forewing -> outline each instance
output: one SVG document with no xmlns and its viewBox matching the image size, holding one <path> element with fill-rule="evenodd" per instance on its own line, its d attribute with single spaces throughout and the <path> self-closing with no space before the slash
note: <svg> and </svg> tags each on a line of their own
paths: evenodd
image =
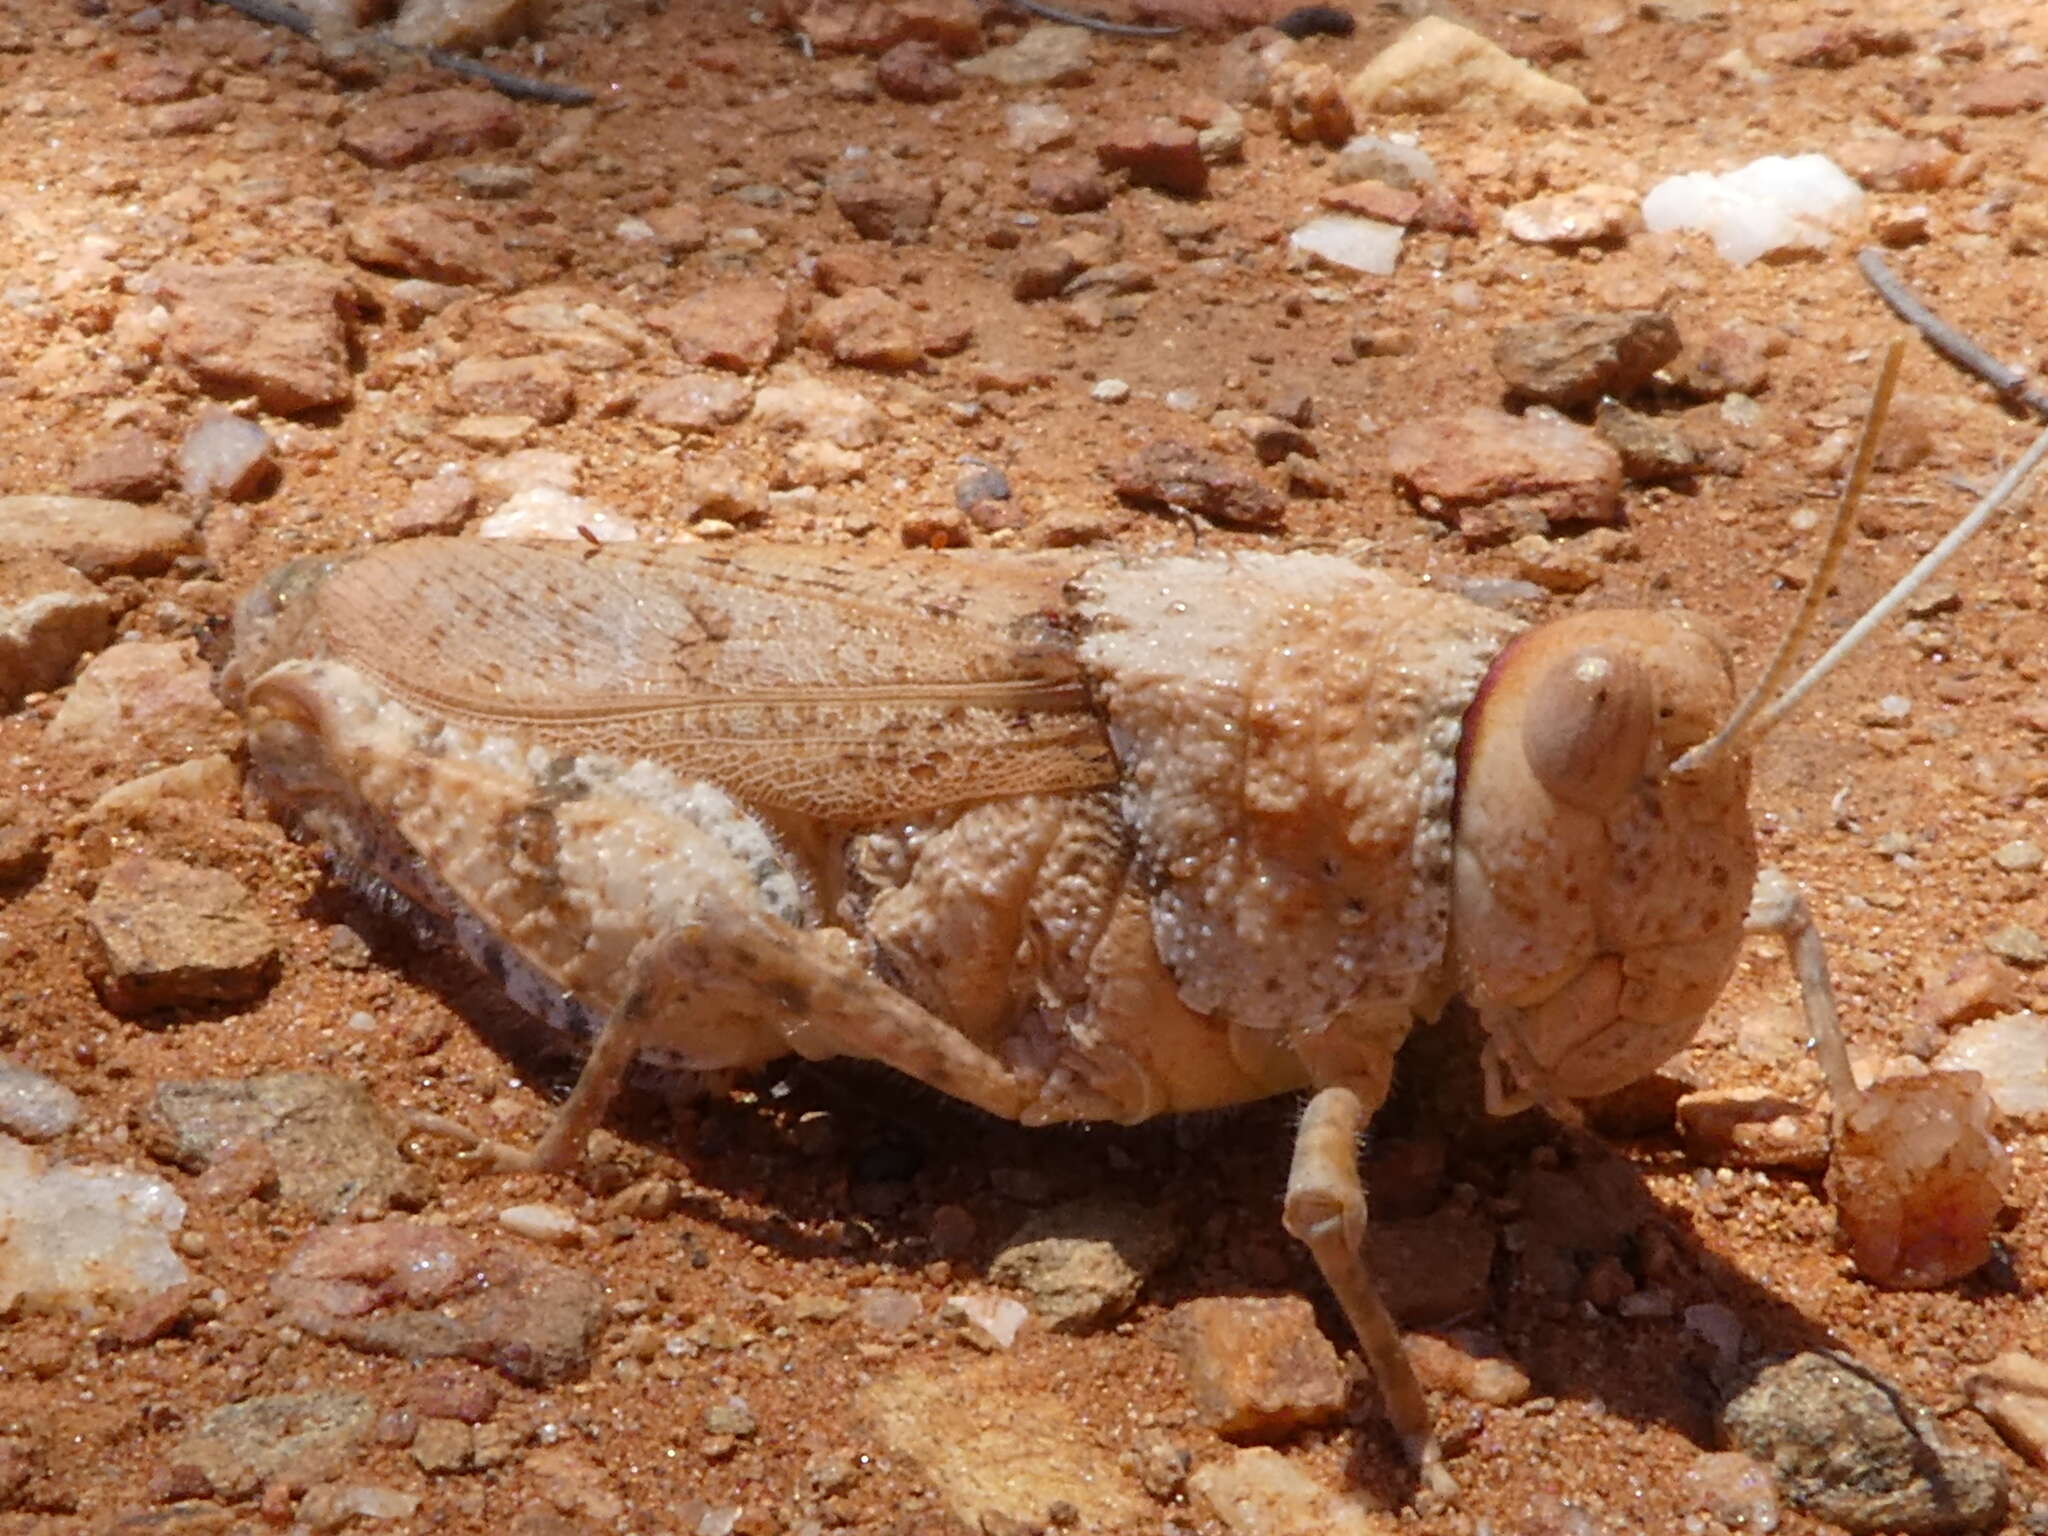
<svg viewBox="0 0 2048 1536">
<path fill-rule="evenodd" d="M 753 805 L 845 824 L 872 822 L 1000 796 L 1073 790 L 1114 782 L 1115 762 L 1072 650 L 1063 587 L 1073 565 L 1013 556 L 867 555 L 758 546 L 735 550 L 695 547 L 421 540 L 381 548 L 336 569 L 320 587 L 317 631 L 326 653 L 373 676 L 397 697 L 432 716 L 569 752 L 653 760 L 685 778 L 710 780 Z"/>
</svg>

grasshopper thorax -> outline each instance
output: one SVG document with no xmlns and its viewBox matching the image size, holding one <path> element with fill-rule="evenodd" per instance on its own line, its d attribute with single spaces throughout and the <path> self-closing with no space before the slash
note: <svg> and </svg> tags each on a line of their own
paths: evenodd
<svg viewBox="0 0 2048 1536">
<path fill-rule="evenodd" d="M 1683 614 L 1619 611 L 1577 615 L 1519 635 L 1495 662 L 1468 711 L 1461 744 L 1452 887 L 1451 956 L 1453 985 L 1478 1009 L 1485 1032 L 1489 1106 L 1497 1111 L 1608 1092 L 1652 1070 L 1689 1040 L 1735 964 L 1756 865 L 1747 807 L 1748 759 L 1737 753 L 1685 777 L 1669 771 L 1681 752 L 1707 738 L 1732 707 L 1732 673 L 1725 647 L 1702 626 Z"/>
</svg>

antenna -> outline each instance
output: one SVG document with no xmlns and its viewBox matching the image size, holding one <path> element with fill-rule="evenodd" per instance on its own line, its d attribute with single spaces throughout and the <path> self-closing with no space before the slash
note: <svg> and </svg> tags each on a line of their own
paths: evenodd
<svg viewBox="0 0 2048 1536">
<path fill-rule="evenodd" d="M 1774 684 L 1791 649 L 1802 640 L 1832 572 L 1856 499 L 1860 496 L 1884 404 L 1888 402 L 1901 344 L 1892 344 L 1858 453 L 1822 562 L 1793 626 L 1766 674 L 1719 733 L 1674 761 L 1670 772 L 1681 775 L 1697 771 L 1737 742 L 1746 746 L 1764 735 L 1877 627 L 1884 622 L 1951 559 L 1958 549 L 2024 487 L 2027 480 L 2048 454 L 2048 430 L 2044 430 L 1967 515 L 1768 707 L 1758 708 L 1755 701 L 1764 695 L 1766 681 Z"/>
</svg>

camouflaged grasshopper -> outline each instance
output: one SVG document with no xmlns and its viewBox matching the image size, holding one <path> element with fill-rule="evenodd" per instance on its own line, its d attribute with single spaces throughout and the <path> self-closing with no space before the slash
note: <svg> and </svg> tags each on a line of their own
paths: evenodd
<svg viewBox="0 0 2048 1536">
<path fill-rule="evenodd" d="M 345 871 L 446 920 L 469 953 L 530 1010 L 596 1037 L 580 1082 L 530 1161 L 569 1166 L 637 1054 L 704 1070 L 756 1066 L 786 1055 L 871 1058 L 993 1113 L 1026 1123 L 1142 1119 L 1309 1088 L 1284 1210 L 1350 1317 L 1408 1452 L 1433 1487 L 1448 1488 L 1425 1400 L 1361 1255 L 1366 1213 L 1355 1150 L 1408 1030 L 1462 994 L 1483 1025 L 1490 1108 L 1567 1104 L 1643 1076 L 1688 1042 L 1734 966 L 1756 875 L 1742 741 L 1700 749 L 1734 709 L 1730 658 L 1707 630 L 1678 612 L 1587 612 L 1535 627 L 1328 554 L 1040 556 L 424 540 L 281 568 L 242 605 L 226 689 L 247 715 L 256 778 L 280 812 L 327 843 Z"/>
</svg>

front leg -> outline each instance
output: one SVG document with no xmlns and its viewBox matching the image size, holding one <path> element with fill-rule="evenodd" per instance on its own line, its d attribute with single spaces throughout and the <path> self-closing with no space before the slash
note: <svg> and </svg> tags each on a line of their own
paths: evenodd
<svg viewBox="0 0 2048 1536">
<path fill-rule="evenodd" d="M 1363 1248 L 1368 1208 L 1357 1164 L 1357 1149 L 1369 1112 L 1356 1090 L 1344 1085 L 1322 1088 L 1309 1103 L 1297 1135 L 1283 1213 L 1285 1228 L 1308 1247 L 1349 1322 L 1379 1386 L 1392 1426 L 1427 1488 L 1440 1496 L 1454 1496 L 1457 1486 L 1445 1468 L 1426 1397 L 1402 1344 L 1399 1329 L 1381 1297 Z"/>
</svg>

